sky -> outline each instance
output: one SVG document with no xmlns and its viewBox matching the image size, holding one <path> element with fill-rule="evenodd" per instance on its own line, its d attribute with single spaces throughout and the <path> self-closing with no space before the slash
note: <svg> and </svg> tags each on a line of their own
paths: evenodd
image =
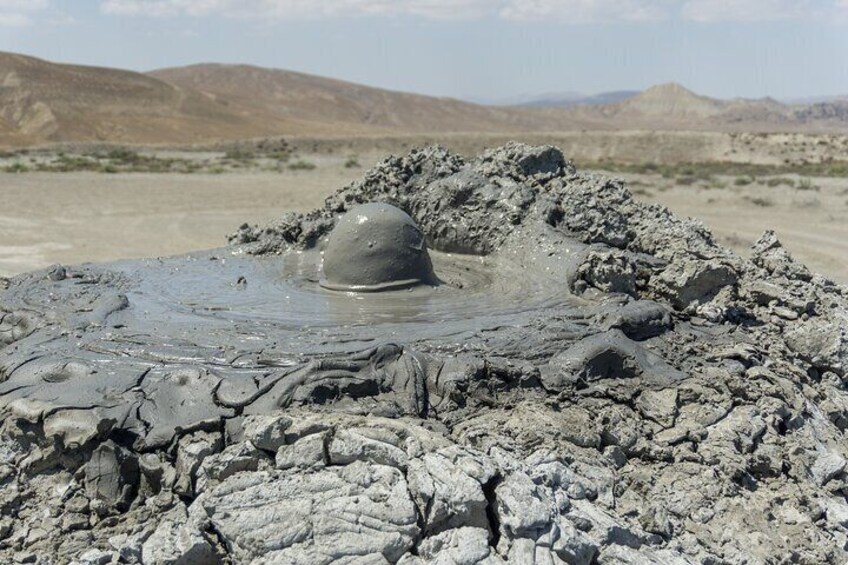
<svg viewBox="0 0 848 565">
<path fill-rule="evenodd" d="M 390 89 L 478 100 L 503 100 L 520 96 L 564 92 L 593 93 L 646 88 L 655 84 L 675 81 L 701 94 L 723 98 L 772 96 L 781 99 L 848 94 L 848 0 L 0 0 L 0 50 L 28 54 L 54 61 L 124 68 L 142 71 L 202 62 L 242 63 L 307 72 Z"/>
</svg>

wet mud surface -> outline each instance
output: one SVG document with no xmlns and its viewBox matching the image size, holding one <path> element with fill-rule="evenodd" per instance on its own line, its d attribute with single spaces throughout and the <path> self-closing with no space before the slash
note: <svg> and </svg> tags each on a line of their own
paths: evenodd
<svg viewBox="0 0 848 565">
<path fill-rule="evenodd" d="M 657 207 L 636 202 L 621 182 L 579 172 L 554 148 L 511 144 L 467 161 L 438 147 L 388 159 L 309 214 L 290 214 L 267 226 L 241 226 L 225 248 L 166 259 L 49 268 L 3 281 L 0 287 L 0 556 L 26 562 L 135 563 L 688 563 L 845 562 L 848 528 L 845 431 L 848 426 L 846 290 L 794 262 L 771 233 L 763 234 L 746 261 L 716 244 L 704 227 Z M 426 238 L 434 271 L 442 283 L 377 293 L 345 293 L 321 287 L 321 266 L 330 233 L 348 210 L 373 201 L 391 204 L 409 214 Z"/>
</svg>

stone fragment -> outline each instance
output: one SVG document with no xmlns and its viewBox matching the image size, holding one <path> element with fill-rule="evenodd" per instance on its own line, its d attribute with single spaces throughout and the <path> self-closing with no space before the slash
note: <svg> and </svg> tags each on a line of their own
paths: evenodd
<svg viewBox="0 0 848 565">
<path fill-rule="evenodd" d="M 281 415 L 257 415 L 253 416 L 249 416 L 243 421 L 244 437 L 250 441 L 258 448 L 275 454 L 279 448 L 285 445 L 286 441 L 285 437 L 286 431 L 292 424 L 291 418 Z"/>
<path fill-rule="evenodd" d="M 839 454 L 833 451 L 829 451 L 819 454 L 816 458 L 812 466 L 811 471 L 814 478 L 818 484 L 823 486 L 836 477 L 844 472 L 847 464 L 846 459 Z"/>
<path fill-rule="evenodd" d="M 81 565 L 106 565 L 113 561 L 113 554 L 110 552 L 92 548 L 80 555 L 79 560 Z"/>
<path fill-rule="evenodd" d="M 814 319 L 806 323 L 801 324 L 787 333 L 786 340 L 787 345 L 805 360 L 821 371 L 832 371 L 843 378 L 848 368 L 848 324 Z"/>
<path fill-rule="evenodd" d="M 220 453 L 205 458 L 198 469 L 196 483 L 196 491 L 201 492 L 237 473 L 242 472 L 259 470 L 263 464 L 270 465 L 270 459 L 265 452 L 258 450 L 250 441 L 229 446 Z"/>
<path fill-rule="evenodd" d="M 652 279 L 651 284 L 658 293 L 668 298 L 676 308 L 681 309 L 706 303 L 713 299 L 721 289 L 737 282 L 738 274 L 728 265 L 716 260 L 698 261 L 690 259 L 676 262 L 668 266 L 659 276 Z"/>
<path fill-rule="evenodd" d="M 427 533 L 433 533 L 457 527 L 489 528 L 488 512 L 489 500 L 484 489 L 493 487 L 492 482 L 498 473 L 490 461 L 459 448 L 448 448 L 425 454 L 419 459 L 410 460 L 407 472 L 410 493 L 427 525 Z"/>
<path fill-rule="evenodd" d="M 647 390 L 642 392 L 637 399 L 636 406 L 642 415 L 654 421 L 667 428 L 673 426 L 675 418 L 678 413 L 677 405 L 678 393 L 675 389 L 667 389 L 657 391 Z"/>
<path fill-rule="evenodd" d="M 235 561 L 246 562 L 261 557 L 267 562 L 326 563 L 363 555 L 380 554 L 391 562 L 396 561 L 411 549 L 420 532 L 415 508 L 409 496 L 406 480 L 398 469 L 381 465 L 372 465 L 357 461 L 345 466 L 336 466 L 305 473 L 291 471 L 283 472 L 250 472 L 235 474 L 205 494 L 202 503 L 213 526 L 230 543 Z"/>
<path fill-rule="evenodd" d="M 513 473 L 506 477 L 495 489 L 496 511 L 499 524 L 510 538 L 530 537 L 535 538 L 539 533 L 548 527 L 555 514 L 553 501 L 549 492 L 536 485 L 525 473 Z"/>
<path fill-rule="evenodd" d="M 180 523 L 167 519 L 162 521 L 150 537 L 143 543 L 141 551 L 141 560 L 144 565 L 213 565 L 221 562 L 213 548 L 201 533 L 186 523 Z"/>
<path fill-rule="evenodd" d="M 418 554 L 421 563 L 449 563 L 460 565 L 491 564 L 501 562 L 494 554 L 493 548 L 489 544 L 489 530 L 481 528 L 464 527 L 445 531 L 425 539 L 418 547 Z M 399 563 L 411 564 L 415 562 L 408 554 Z"/>
<path fill-rule="evenodd" d="M 408 462 L 408 457 L 403 450 L 389 443 L 368 437 L 354 430 L 339 430 L 333 436 L 328 448 L 328 455 L 330 463 L 334 465 L 344 465 L 359 460 L 396 467 L 402 469 L 406 469 Z"/>
<path fill-rule="evenodd" d="M 198 432 L 181 437 L 178 444 L 176 466 L 176 482 L 173 490 L 179 494 L 190 495 L 194 494 L 194 483 L 197 471 L 206 458 L 220 451 L 223 445 L 223 438 L 219 432 Z"/>
<path fill-rule="evenodd" d="M 581 281 L 596 289 L 606 293 L 620 293 L 635 296 L 636 292 L 636 269 L 624 253 L 618 250 L 600 249 L 592 249 L 587 254 L 577 271 L 577 275 Z"/>
<path fill-rule="evenodd" d="M 124 507 L 129 504 L 135 493 L 139 479 L 139 470 L 137 457 L 124 448 L 119 446 L 110 440 L 102 444 L 95 449 L 90 460 L 85 464 L 85 483 L 86 493 L 89 499 L 97 498 L 109 505 L 120 507 Z"/>
<path fill-rule="evenodd" d="M 305 437 L 292 444 L 281 446 L 276 454 L 275 461 L 277 468 L 285 470 L 293 468 L 306 469 L 321 469 L 330 463 L 327 453 L 327 445 L 330 435 L 326 432 L 320 432 Z"/>
</svg>

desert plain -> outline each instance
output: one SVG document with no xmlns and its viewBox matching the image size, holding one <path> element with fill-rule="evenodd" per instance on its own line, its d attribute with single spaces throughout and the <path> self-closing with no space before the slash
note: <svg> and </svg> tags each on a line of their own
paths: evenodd
<svg viewBox="0 0 848 565">
<path fill-rule="evenodd" d="M 390 154 L 403 154 L 411 148 L 440 142 L 467 156 L 500 144 L 509 136 L 470 134 L 466 135 L 287 139 L 263 140 L 211 147 L 150 147 L 49 146 L 4 154 L 0 160 L 3 206 L 0 215 L 0 276 L 10 276 L 55 264 L 172 255 L 224 245 L 226 236 L 243 223 L 263 224 L 288 211 L 304 212 L 319 207 L 327 196 L 361 176 L 369 168 Z M 734 134 L 708 132 L 586 132 L 539 135 L 511 135 L 532 142 L 559 145 L 582 169 L 624 179 L 637 199 L 667 206 L 677 215 L 698 218 L 712 231 L 718 242 L 745 256 L 753 242 L 767 229 L 773 229 L 790 252 L 817 272 L 845 284 L 848 280 L 848 172 L 826 165 L 848 149 L 848 135 Z"/>
</svg>

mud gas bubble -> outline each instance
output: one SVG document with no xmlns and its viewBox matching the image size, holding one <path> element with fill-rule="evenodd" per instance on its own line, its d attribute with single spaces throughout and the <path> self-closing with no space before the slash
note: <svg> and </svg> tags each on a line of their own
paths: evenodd
<svg viewBox="0 0 848 565">
<path fill-rule="evenodd" d="M 408 214 L 396 207 L 385 203 L 369 203 L 354 207 L 343 216 L 330 234 L 323 260 L 320 286 L 332 290 L 363 292 L 370 292 L 403 289 L 421 285 L 434 285 L 438 283 L 427 248 L 424 234 Z"/>
</svg>

